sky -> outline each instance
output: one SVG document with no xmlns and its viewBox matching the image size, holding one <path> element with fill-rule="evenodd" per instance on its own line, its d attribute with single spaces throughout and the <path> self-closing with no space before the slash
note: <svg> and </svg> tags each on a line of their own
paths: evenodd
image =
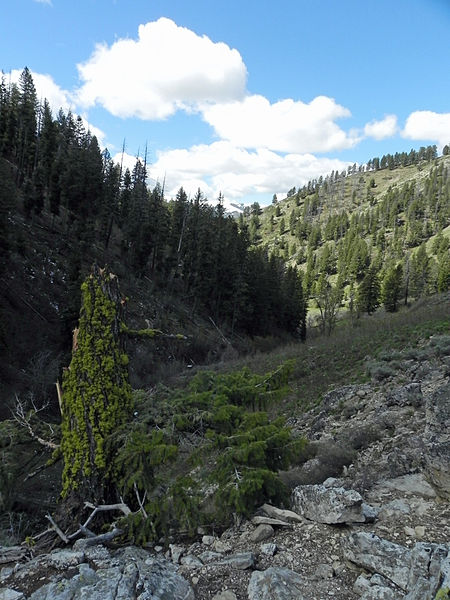
<svg viewBox="0 0 450 600">
<path fill-rule="evenodd" d="M 14 82 L 26 65 L 31 70 L 39 98 L 47 97 L 56 116 L 59 108 L 81 115 L 103 149 L 107 148 L 116 161 L 132 168 L 137 156 L 147 155 L 150 185 L 158 181 L 165 184 L 166 197 L 174 196 L 181 185 L 192 196 L 199 187 L 211 202 L 222 192 L 227 202 L 268 204 L 275 193 L 282 198 L 291 187 L 300 187 L 310 180 L 355 163 L 362 164 L 373 157 L 436 143 L 439 151 L 450 141 L 450 0 L 277 0 L 16 0 L 3 3 L 0 21 L 0 69 Z"/>
</svg>

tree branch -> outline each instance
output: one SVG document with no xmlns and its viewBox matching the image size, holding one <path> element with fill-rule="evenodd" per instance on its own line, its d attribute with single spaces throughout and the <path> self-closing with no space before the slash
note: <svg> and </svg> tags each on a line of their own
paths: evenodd
<svg viewBox="0 0 450 600">
<path fill-rule="evenodd" d="M 36 416 L 40 412 L 46 408 L 48 404 L 45 404 L 39 408 L 36 407 L 33 399 L 31 399 L 31 403 L 34 408 L 26 414 L 26 406 L 24 401 L 20 400 L 17 394 L 15 396 L 16 401 L 13 413 L 13 417 L 21 426 L 25 428 L 33 439 L 46 448 L 52 450 L 59 448 L 59 444 L 54 443 L 50 440 L 46 440 L 41 437 L 34 431 L 30 421 L 31 421 L 32 416 Z M 50 424 L 46 423 L 52 433 L 54 432 Z"/>
</svg>

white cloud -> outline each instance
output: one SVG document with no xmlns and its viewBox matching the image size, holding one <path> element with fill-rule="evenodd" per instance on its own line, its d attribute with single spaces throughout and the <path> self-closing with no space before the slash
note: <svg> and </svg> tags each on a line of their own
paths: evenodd
<svg viewBox="0 0 450 600">
<path fill-rule="evenodd" d="M 46 98 L 48 101 L 53 113 L 56 115 L 61 107 L 66 112 L 74 109 L 74 104 L 71 98 L 71 93 L 58 86 L 50 75 L 37 73 L 30 70 L 36 90 L 38 100 L 42 101 Z M 21 70 L 16 69 L 11 71 L 11 82 L 19 83 L 19 79 L 22 72 Z"/>
<path fill-rule="evenodd" d="M 366 124 L 364 128 L 364 134 L 377 140 L 381 140 L 395 135 L 398 129 L 397 124 L 397 117 L 394 115 L 386 115 L 383 120 L 377 121 L 372 121 Z"/>
<path fill-rule="evenodd" d="M 162 181 L 165 177 L 167 194 L 174 196 L 181 185 L 193 196 L 199 186 L 211 201 L 215 201 L 221 190 L 227 199 L 238 199 L 251 194 L 271 194 L 280 190 L 286 191 L 294 186 L 304 185 L 310 179 L 326 174 L 332 171 L 345 169 L 348 164 L 337 159 L 318 158 L 310 154 L 288 154 L 284 156 L 263 148 L 251 152 L 245 149 L 237 148 L 227 141 L 218 141 L 209 145 L 205 144 L 194 146 L 189 149 L 179 149 L 159 153 L 156 163 L 149 166 L 150 178 Z"/>
<path fill-rule="evenodd" d="M 70 92 L 58 86 L 50 75 L 38 73 L 30 70 L 36 91 L 38 101 L 43 103 L 44 99 L 48 101 L 53 114 L 55 117 L 61 108 L 67 114 L 68 110 L 76 114 L 76 107 Z M 86 115 L 81 115 L 85 128 L 90 130 L 91 134 L 96 136 L 100 146 L 104 146 L 105 133 L 100 129 L 87 121 Z M 22 71 L 16 69 L 11 71 L 11 81 L 15 83 L 19 82 Z"/>
<path fill-rule="evenodd" d="M 437 143 L 441 147 L 450 142 L 450 113 L 438 113 L 430 111 L 415 111 L 409 115 L 401 135 L 405 138 L 416 140 L 429 140 Z"/>
<path fill-rule="evenodd" d="M 138 39 L 121 39 L 110 45 L 99 44 L 90 58 L 78 66 L 79 74 L 83 83 L 78 92 L 79 101 L 87 108 L 99 103 L 115 116 L 126 117 L 134 116 L 143 119 L 164 119 L 181 108 L 187 110 L 195 107 L 200 102 L 222 102 L 241 97 L 245 91 L 247 70 L 238 51 L 221 42 L 215 43 L 205 36 L 200 36 L 186 28 L 178 26 L 167 17 L 139 26 Z"/>
<path fill-rule="evenodd" d="M 275 151 L 301 153 L 308 152 L 325 152 L 352 147 L 360 140 L 355 132 L 345 132 L 334 122 L 337 118 L 350 117 L 350 111 L 336 103 L 334 99 L 319 95 L 308 104 L 290 99 L 282 100 L 272 104 L 262 95 L 251 95 L 243 100 L 201 107 L 206 122 L 210 124 L 220 138 L 230 141 L 233 145 L 245 148 L 267 148 Z"/>
<path fill-rule="evenodd" d="M 47 5 L 52 6 L 52 0 L 34 0 L 34 2 L 42 4 L 46 4 Z"/>
</svg>

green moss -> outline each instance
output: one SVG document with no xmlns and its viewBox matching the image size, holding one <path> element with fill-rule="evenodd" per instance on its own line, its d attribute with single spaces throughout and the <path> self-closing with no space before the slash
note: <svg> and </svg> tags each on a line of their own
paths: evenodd
<svg viewBox="0 0 450 600">
<path fill-rule="evenodd" d="M 116 331 L 120 308 L 120 304 L 107 297 L 104 291 L 109 276 L 101 273 L 91 275 L 82 285 L 82 303 L 77 340 L 77 347 L 73 353 L 70 367 L 65 371 L 63 379 L 62 412 L 62 435 L 61 450 L 64 460 L 62 496 L 82 487 L 98 486 L 104 476 L 109 459 L 105 452 L 105 441 L 129 416 L 132 404 L 131 389 L 128 379 L 128 357 L 123 351 Z"/>
</svg>

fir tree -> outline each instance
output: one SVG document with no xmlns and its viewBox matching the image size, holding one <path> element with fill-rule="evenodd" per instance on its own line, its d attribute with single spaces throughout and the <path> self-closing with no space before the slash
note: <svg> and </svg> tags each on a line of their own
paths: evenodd
<svg viewBox="0 0 450 600">
<path fill-rule="evenodd" d="M 358 287 L 356 301 L 359 312 L 365 312 L 370 315 L 374 312 L 379 305 L 380 293 L 380 284 L 376 270 L 371 266 Z"/>
<path fill-rule="evenodd" d="M 381 290 L 381 300 L 387 312 L 396 312 L 397 310 L 401 294 L 403 271 L 402 265 L 400 264 L 389 269 L 384 277 Z"/>
</svg>

